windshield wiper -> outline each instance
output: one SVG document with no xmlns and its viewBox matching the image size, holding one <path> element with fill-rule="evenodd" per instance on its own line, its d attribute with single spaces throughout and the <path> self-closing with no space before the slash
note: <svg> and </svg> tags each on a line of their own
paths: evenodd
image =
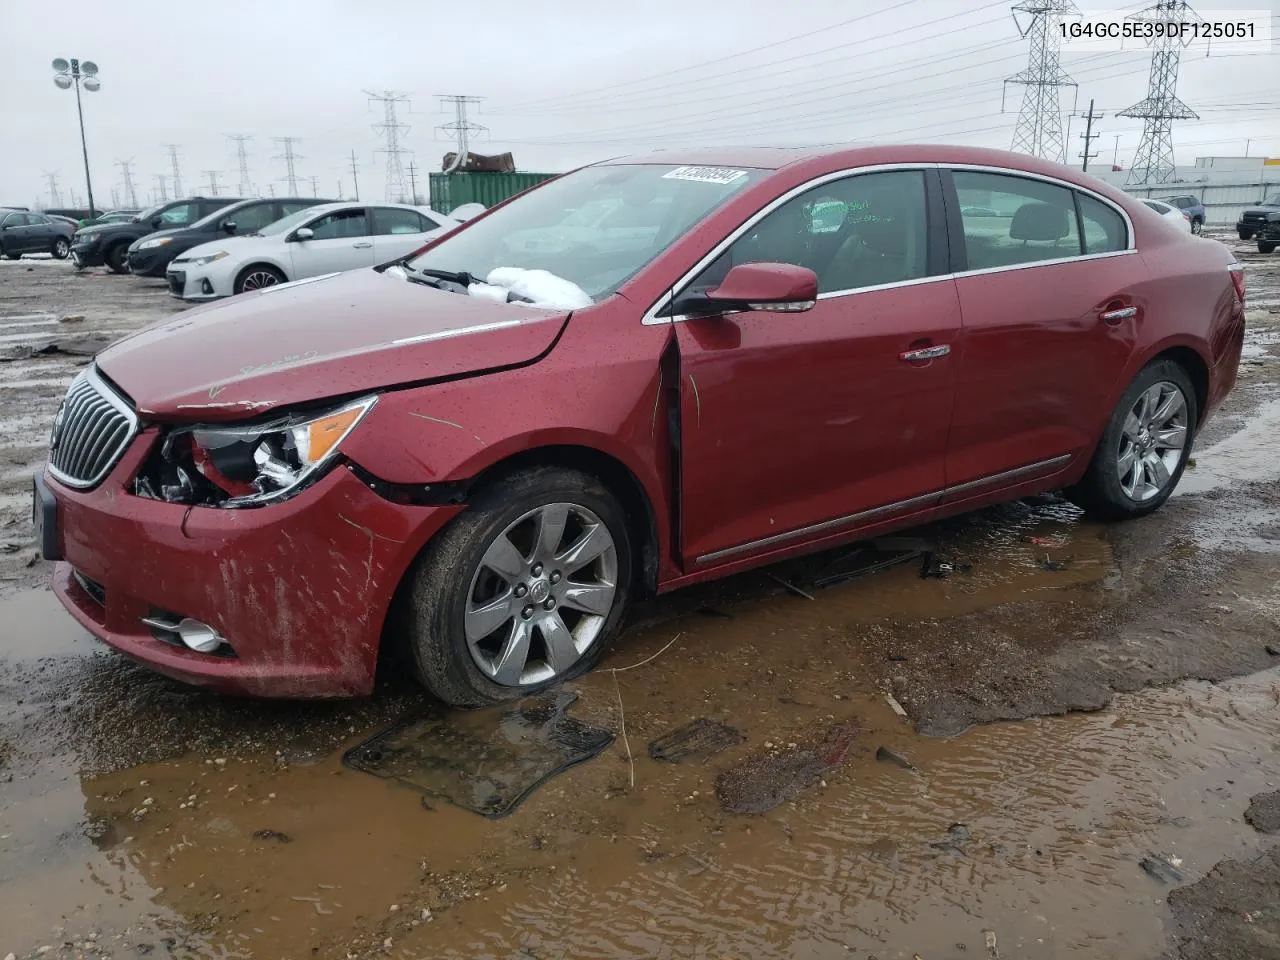
<svg viewBox="0 0 1280 960">
<path fill-rule="evenodd" d="M 467 287 L 480 281 L 467 271 L 452 271 L 429 268 L 422 268 L 415 270 L 403 264 L 410 278 L 416 276 L 422 278 L 430 278 L 455 283 Z"/>
</svg>

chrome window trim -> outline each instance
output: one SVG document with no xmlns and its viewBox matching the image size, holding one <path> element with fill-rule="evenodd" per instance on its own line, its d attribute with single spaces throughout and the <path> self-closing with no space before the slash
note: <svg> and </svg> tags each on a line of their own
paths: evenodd
<svg viewBox="0 0 1280 960">
<path fill-rule="evenodd" d="M 764 538 L 698 556 L 694 562 L 700 565 L 756 551 L 762 548 L 813 535 L 857 523 L 864 523 L 886 515 L 914 507 L 939 504 L 948 496 L 977 490 L 1003 482 L 1032 476 L 1066 464 L 1072 459 L 1071 453 L 1057 456 L 1003 471 L 960 484 L 949 486 L 936 491 L 808 525 Z"/>
<path fill-rule="evenodd" d="M 77 380 L 83 379 L 110 405 L 125 417 L 129 425 L 128 433 L 120 443 L 117 451 L 96 475 L 86 480 L 81 480 L 70 477 L 52 465 L 52 457 L 45 463 L 50 475 L 63 484 L 74 489 L 89 489 L 101 483 L 120 461 L 139 432 L 140 422 L 135 412 L 98 373 L 95 365 L 89 365 L 68 387 L 68 395 Z M 54 438 L 51 429 L 50 442 Z"/>
<path fill-rule="evenodd" d="M 1127 245 L 1123 251 L 1111 251 L 1101 254 L 1086 254 L 1076 257 L 1063 259 L 1080 259 L 1131 252 L 1136 252 L 1136 240 L 1133 222 L 1128 213 L 1113 201 L 1092 189 L 1069 182 L 1056 177 L 1016 169 L 977 164 L 950 163 L 939 165 L 947 170 L 999 174 L 1040 181 L 1083 193 L 1111 208 L 1123 218 L 1127 229 Z M 1051 261 L 1039 261 L 1039 263 L 1047 263 Z M 974 271 L 962 271 L 968 273 Z"/>
<path fill-rule="evenodd" d="M 848 168 L 822 175 L 797 186 L 770 202 L 719 243 L 656 300 L 642 316 L 641 325 L 662 325 L 688 321 L 688 316 L 657 317 L 657 313 L 673 300 L 684 287 L 749 229 L 780 206 L 802 193 L 831 181 L 862 173 L 940 169 L 992 173 L 1037 180 L 1083 193 L 1102 203 L 1120 215 L 1126 225 L 1127 245 L 1123 250 L 1071 256 L 1025 263 L 973 269 L 858 288 L 820 293 L 817 299 L 822 300 L 921 284 L 1003 272 L 1129 255 L 1138 253 L 1133 222 L 1127 211 L 1108 198 L 1090 188 L 1051 176 L 1022 170 L 1018 168 L 965 163 L 923 162 L 884 164 Z"/>
<path fill-rule="evenodd" d="M 660 325 L 684 321 L 684 316 L 656 317 L 658 310 L 672 299 L 704 269 L 757 223 L 779 207 L 802 193 L 827 183 L 854 175 L 894 171 L 922 171 L 937 169 L 944 165 L 934 162 L 918 162 L 869 165 L 843 169 L 818 176 L 795 187 L 771 201 L 759 210 L 715 246 L 652 304 L 642 317 L 641 325 Z M 944 279 L 940 275 L 921 279 L 933 280 Z M 900 284 L 885 284 L 881 289 Z M 913 280 L 900 283 L 913 283 L 918 281 Z M 828 295 L 820 294 L 819 300 Z M 832 291 L 837 295 L 844 291 Z"/>
</svg>

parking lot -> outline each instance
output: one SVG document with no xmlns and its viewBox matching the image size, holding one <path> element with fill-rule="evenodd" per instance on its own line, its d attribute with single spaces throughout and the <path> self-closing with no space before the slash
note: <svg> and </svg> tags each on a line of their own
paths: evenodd
<svg viewBox="0 0 1280 960">
<path fill-rule="evenodd" d="M 46 258 L 0 263 L 0 602 L 11 645 L 0 656 L 0 957 L 571 957 L 1146 958 L 1254 958 L 1280 941 L 1280 857 L 1263 830 L 1280 828 L 1273 794 L 1280 789 L 1280 600 L 1275 581 L 1280 554 L 1280 259 L 1217 231 L 1246 267 L 1248 333 L 1238 387 L 1199 440 L 1178 494 L 1158 514 L 1120 527 L 1088 523 L 1057 498 L 1006 505 L 911 533 L 926 555 L 809 593 L 793 587 L 831 555 L 749 573 L 646 603 L 600 669 L 573 684 L 572 716 L 614 736 L 599 755 L 546 781 L 507 817 L 490 820 L 343 763 L 343 754 L 394 722 L 428 709 L 414 686 L 388 675 L 367 701 L 303 704 L 218 699 L 160 678 L 93 643 L 59 608 L 30 532 L 30 474 L 41 464 L 51 419 L 69 381 L 102 344 L 181 309 L 159 282 L 86 270 Z M 698 717 L 728 726 L 737 736 L 704 760 L 655 759 L 648 744 Z M 495 717 L 483 712 L 441 722 L 481 726 Z"/>
</svg>

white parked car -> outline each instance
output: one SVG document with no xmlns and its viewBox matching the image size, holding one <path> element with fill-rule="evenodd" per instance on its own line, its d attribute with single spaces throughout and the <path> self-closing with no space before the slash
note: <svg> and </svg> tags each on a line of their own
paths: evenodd
<svg viewBox="0 0 1280 960">
<path fill-rule="evenodd" d="M 1145 199 L 1140 201 L 1163 218 L 1170 220 L 1189 233 L 1194 233 L 1189 216 L 1176 206 L 1162 201 Z"/>
<path fill-rule="evenodd" d="M 165 272 L 171 294 L 185 300 L 210 300 L 314 276 L 371 266 L 409 254 L 434 237 L 457 226 L 458 221 L 424 207 L 396 204 L 365 204 L 353 201 L 312 206 L 271 223 L 255 234 L 229 237 L 194 247 L 172 261 Z"/>
</svg>

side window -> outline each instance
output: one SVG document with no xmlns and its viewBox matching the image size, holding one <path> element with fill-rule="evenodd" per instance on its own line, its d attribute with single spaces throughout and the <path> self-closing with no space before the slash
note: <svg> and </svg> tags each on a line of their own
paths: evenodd
<svg viewBox="0 0 1280 960">
<path fill-rule="evenodd" d="M 235 222 L 237 234 L 246 234 L 256 232 L 276 219 L 274 203 L 266 202 L 241 208 L 227 214 L 220 223 Z"/>
<path fill-rule="evenodd" d="M 287 216 L 315 205 L 311 203 L 295 202 L 282 202 L 280 205 L 280 218 Z"/>
<path fill-rule="evenodd" d="M 370 235 L 367 216 L 363 207 L 336 212 L 320 218 L 309 225 L 313 231 L 315 240 L 362 237 Z"/>
<path fill-rule="evenodd" d="M 185 226 L 199 219 L 199 206 L 195 203 L 184 203 L 172 207 L 160 214 L 161 228 Z"/>
<path fill-rule="evenodd" d="M 1127 248 L 1128 244 L 1127 228 L 1123 217 L 1109 206 L 1090 196 L 1077 192 L 1081 224 L 1083 229 L 1084 253 L 1091 254 L 1119 251 Z"/>
<path fill-rule="evenodd" d="M 3 222 L 3 226 L 8 227 L 19 227 L 27 225 L 29 219 L 26 214 L 19 213 L 9 214 Z"/>
<path fill-rule="evenodd" d="M 922 171 L 893 171 L 852 176 L 818 186 L 793 198 L 760 220 L 702 272 L 692 286 L 705 289 L 719 284 L 732 266 L 750 262 L 782 262 L 808 267 L 817 274 L 819 293 L 837 292 L 920 278 L 927 275 L 927 227 L 924 175 Z"/>
<path fill-rule="evenodd" d="M 28 214 L 26 219 L 29 225 L 46 225 L 50 223 L 50 218 L 40 215 Z"/>
<path fill-rule="evenodd" d="M 395 208 L 374 208 L 374 234 L 379 235 L 391 235 L 418 234 L 434 228 L 426 219 L 415 211 Z"/>
<path fill-rule="evenodd" d="M 1072 190 L 1032 178 L 957 170 L 953 175 L 959 202 L 967 256 L 967 268 L 971 270 L 1008 266 L 1080 255 L 1082 251 Z"/>
</svg>

